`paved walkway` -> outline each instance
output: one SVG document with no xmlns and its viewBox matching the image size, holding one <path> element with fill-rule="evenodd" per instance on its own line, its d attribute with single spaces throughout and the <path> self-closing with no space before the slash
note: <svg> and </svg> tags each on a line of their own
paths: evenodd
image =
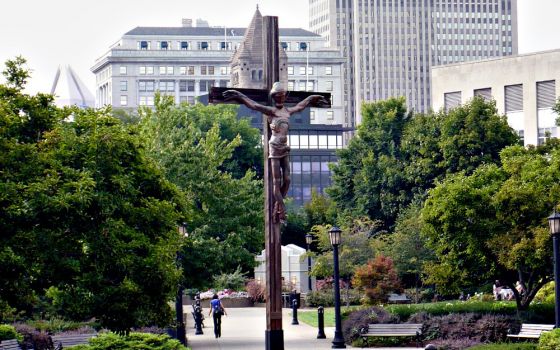
<svg viewBox="0 0 560 350">
<path fill-rule="evenodd" d="M 265 345 L 265 329 L 266 325 L 265 314 L 265 308 L 227 308 L 228 316 L 222 317 L 222 337 L 217 339 L 214 337 L 212 319 L 205 314 L 205 326 L 203 335 L 195 335 L 194 325 L 190 310 L 190 305 L 185 305 L 185 311 L 189 314 L 187 320 L 187 328 L 188 346 L 195 350 L 263 350 Z M 291 325 L 291 313 L 290 309 L 284 309 L 283 316 L 284 346 L 286 350 L 303 350 L 312 349 L 316 350 L 331 349 L 334 332 L 334 328 L 328 326 L 325 330 L 327 339 L 316 339 L 317 329 L 302 322 L 298 325 Z M 414 348 L 392 348 L 402 350 L 419 350 Z M 348 345 L 347 349 L 354 349 Z"/>
</svg>

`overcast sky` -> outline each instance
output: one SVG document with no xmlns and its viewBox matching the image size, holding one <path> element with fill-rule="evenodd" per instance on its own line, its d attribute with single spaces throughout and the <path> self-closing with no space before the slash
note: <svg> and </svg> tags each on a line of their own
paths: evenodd
<svg viewBox="0 0 560 350">
<path fill-rule="evenodd" d="M 0 24 L 0 62 L 3 71 L 3 62 L 18 55 L 24 56 L 33 72 L 28 92 L 40 91 L 49 92 L 58 64 L 70 64 L 93 93 L 95 77 L 89 70 L 95 60 L 106 52 L 109 46 L 115 42 L 126 32 L 137 26 L 181 26 L 181 18 L 206 19 L 211 26 L 231 26 L 244 27 L 248 25 L 258 3 L 262 14 L 279 16 L 279 27 L 295 27 L 308 28 L 308 0 L 148 0 L 99 0 L 95 1 L 71 0 L 3 0 Z M 518 0 L 519 12 L 519 44 L 521 53 L 560 48 L 560 33 L 557 22 L 560 11 L 560 0 Z"/>
</svg>

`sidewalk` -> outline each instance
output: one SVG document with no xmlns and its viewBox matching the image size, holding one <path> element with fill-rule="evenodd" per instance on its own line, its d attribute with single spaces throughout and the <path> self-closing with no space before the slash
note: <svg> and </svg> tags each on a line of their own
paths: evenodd
<svg viewBox="0 0 560 350">
<path fill-rule="evenodd" d="M 217 339 L 214 337 L 212 318 L 207 316 L 206 309 L 204 335 L 195 335 L 194 325 L 192 317 L 189 313 L 187 320 L 187 330 L 188 346 L 195 350 L 263 350 L 265 346 L 265 331 L 266 325 L 265 308 L 255 307 L 251 308 L 227 308 L 228 316 L 222 317 L 222 337 Z M 317 329 L 302 322 L 298 325 L 291 325 L 291 310 L 283 309 L 284 350 L 313 350 L 331 349 L 334 332 L 334 328 L 330 327 L 325 328 L 326 339 L 316 339 Z M 418 348 L 391 348 L 402 350 L 418 350 Z M 190 311 L 190 306 L 186 305 L 184 309 Z M 347 345 L 348 350 L 354 348 Z M 382 350 L 382 348 L 376 348 L 376 350 Z"/>
</svg>

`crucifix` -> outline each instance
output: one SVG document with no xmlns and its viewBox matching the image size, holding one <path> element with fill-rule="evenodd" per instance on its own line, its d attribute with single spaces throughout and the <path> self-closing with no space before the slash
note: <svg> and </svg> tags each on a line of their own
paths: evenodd
<svg viewBox="0 0 560 350">
<path fill-rule="evenodd" d="M 284 343 L 282 325 L 282 291 L 280 225 L 286 220 L 285 208 L 283 200 L 288 191 L 290 180 L 289 149 L 288 140 L 289 117 L 293 114 L 301 111 L 308 107 L 330 108 L 330 93 L 289 92 L 279 83 L 279 62 L 278 18 L 274 16 L 263 16 L 264 81 L 266 90 L 250 89 L 211 88 L 209 98 L 209 103 L 240 103 L 245 105 L 249 108 L 263 113 L 264 154 L 265 234 L 266 264 L 266 314 L 267 326 L 265 334 L 265 340 L 266 350 L 284 350 Z"/>
</svg>

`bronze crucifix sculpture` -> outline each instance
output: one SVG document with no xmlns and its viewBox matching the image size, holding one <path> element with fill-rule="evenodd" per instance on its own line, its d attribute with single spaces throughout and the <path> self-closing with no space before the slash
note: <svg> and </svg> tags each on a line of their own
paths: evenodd
<svg viewBox="0 0 560 350">
<path fill-rule="evenodd" d="M 290 148 L 288 144 L 289 119 L 292 114 L 300 112 L 306 108 L 309 104 L 313 104 L 317 106 L 330 106 L 329 102 L 321 95 L 310 95 L 293 107 L 285 107 L 287 91 L 280 82 L 275 82 L 270 92 L 270 96 L 273 102 L 274 106 L 265 106 L 254 101 L 239 91 L 233 90 L 228 90 L 223 93 L 226 101 L 235 100 L 243 104 L 249 108 L 263 113 L 267 118 L 272 134 L 268 142 L 268 157 L 271 163 L 273 187 L 273 194 L 275 202 L 273 209 L 273 219 L 275 223 L 279 222 L 284 222 L 286 219 L 284 200 L 288 191 L 290 182 L 290 171 L 289 156 Z"/>
</svg>

